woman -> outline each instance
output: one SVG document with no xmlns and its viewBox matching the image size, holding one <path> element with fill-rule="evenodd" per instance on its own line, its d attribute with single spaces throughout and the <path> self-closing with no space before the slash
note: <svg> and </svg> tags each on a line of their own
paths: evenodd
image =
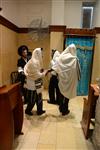
<svg viewBox="0 0 100 150">
<path fill-rule="evenodd" d="M 37 115 L 41 115 L 46 112 L 44 111 L 43 110 L 42 94 L 42 82 L 43 84 L 42 78 L 45 76 L 46 72 L 47 71 L 43 71 L 43 67 L 42 52 L 42 48 L 37 48 L 33 51 L 32 56 L 32 57 L 25 66 L 24 68 L 24 72 L 26 76 L 27 80 L 26 82 L 26 86 L 28 90 L 28 95 L 27 93 L 28 97 L 27 96 L 28 100 L 28 104 L 27 107 L 25 111 L 25 113 L 29 115 L 33 115 L 32 112 L 32 110 L 36 102 L 37 108 Z"/>
<path fill-rule="evenodd" d="M 80 79 L 80 68 L 78 59 L 76 55 L 76 48 L 74 44 L 72 44 L 68 46 L 61 54 L 57 59 L 55 63 L 52 68 L 58 75 L 59 82 L 58 84 L 60 92 L 59 97 L 60 101 L 60 105 L 59 108 L 61 113 L 62 111 L 62 115 L 65 115 L 69 113 L 70 111 L 68 109 L 68 105 L 69 99 L 70 99 L 76 96 L 76 92 L 78 80 Z"/>
<path fill-rule="evenodd" d="M 49 94 L 49 98 L 48 103 L 55 104 L 59 104 L 59 93 L 58 82 L 57 73 L 55 71 L 51 71 L 51 76 L 49 84 L 49 91 L 48 89 Z M 55 50 L 52 50 L 52 54 L 51 67 L 53 66 L 58 56 L 59 58 L 60 54 L 59 51 Z"/>
<path fill-rule="evenodd" d="M 22 94 L 24 97 L 24 104 L 28 103 L 27 102 L 27 98 L 26 97 L 27 93 L 26 95 L 27 92 L 25 86 L 24 88 L 25 80 L 24 67 L 25 65 L 28 61 L 29 60 L 28 55 L 29 51 L 27 46 L 25 45 L 23 45 L 18 48 L 18 53 L 20 57 L 18 60 L 17 64 L 18 70 L 18 81 L 22 82 L 21 83 L 21 90 Z"/>
</svg>

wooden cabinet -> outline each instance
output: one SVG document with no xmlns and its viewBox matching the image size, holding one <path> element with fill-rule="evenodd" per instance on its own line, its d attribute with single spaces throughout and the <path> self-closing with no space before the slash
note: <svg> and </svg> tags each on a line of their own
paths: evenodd
<svg viewBox="0 0 100 150">
<path fill-rule="evenodd" d="M 83 113 L 82 118 L 81 125 L 86 139 L 88 139 L 90 131 L 89 127 L 90 129 L 90 123 L 92 118 L 95 118 L 95 112 L 96 102 L 98 98 L 99 94 L 99 89 L 98 89 L 96 84 L 91 84 L 89 88 L 89 92 L 88 99 L 84 98 L 84 100 Z"/>
<path fill-rule="evenodd" d="M 17 84 L 8 85 L 10 86 L 5 86 L 0 88 L 0 150 L 11 150 L 13 145 L 14 138 L 14 134 L 21 134 L 22 130 L 23 120 L 23 105 L 22 98 L 20 92 L 20 83 L 15 83 Z"/>
</svg>

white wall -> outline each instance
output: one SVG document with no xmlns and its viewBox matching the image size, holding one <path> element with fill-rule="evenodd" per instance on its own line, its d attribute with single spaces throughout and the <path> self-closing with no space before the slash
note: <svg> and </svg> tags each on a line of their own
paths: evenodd
<svg viewBox="0 0 100 150">
<path fill-rule="evenodd" d="M 73 0 L 72 2 L 72 0 L 70 1 L 66 0 L 65 5 L 65 14 L 64 12 L 65 16 L 65 24 L 69 29 L 69 27 L 72 28 L 80 28 L 81 24 L 81 13 L 82 1 L 77 0 Z"/>
<path fill-rule="evenodd" d="M 97 0 L 96 3 L 94 15 L 94 26 L 96 27 L 100 27 L 100 0 Z"/>
<path fill-rule="evenodd" d="M 65 6 L 64 5 L 65 1 L 63 0 L 57 0 L 59 1 L 55 0 L 52 0 L 52 6 L 51 10 L 52 8 L 51 15 L 51 24 L 54 25 L 64 25 L 64 8 Z"/>
<path fill-rule="evenodd" d="M 64 12 L 65 16 L 65 25 L 69 28 L 81 28 L 82 24 L 81 26 L 82 20 L 82 2 L 94 2 L 97 0 L 65 0 L 65 14 Z"/>
<path fill-rule="evenodd" d="M 42 16 L 43 20 L 45 20 L 47 24 L 50 24 L 51 20 L 51 0 L 1 0 L 0 3 L 0 4 L 3 9 L 0 14 L 9 20 L 13 23 L 20 27 L 28 27 L 29 25 L 32 21 L 33 20 L 37 18 L 41 18 Z"/>
<path fill-rule="evenodd" d="M 51 20 L 51 1 L 49 0 L 19 0 L 19 5 L 18 9 L 19 17 L 19 21 L 18 23 L 20 27 L 28 27 L 31 22 L 35 19 L 40 18 L 42 17 L 44 21 L 46 21 L 47 24 L 50 24 Z"/>
<path fill-rule="evenodd" d="M 29 25 L 34 19 L 42 17 L 47 23 L 48 24 L 63 25 L 63 24 L 71 28 L 80 28 L 81 26 L 81 19 L 82 11 L 81 13 L 82 7 L 82 2 L 92 2 L 96 1 L 97 3 L 95 11 L 95 15 L 94 26 L 100 26 L 100 12 L 99 14 L 100 6 L 100 0 L 63 0 L 65 4 L 65 6 L 62 5 L 62 8 L 64 8 L 64 13 L 60 11 L 59 12 L 60 5 L 59 1 L 62 1 L 60 0 L 55 0 L 56 2 L 55 4 L 56 12 L 52 19 L 52 14 L 54 11 L 54 9 L 52 7 L 54 0 L 2 0 L 0 1 L 1 7 L 4 9 L 1 11 L 1 15 L 2 15 L 9 20 L 15 24 L 20 27 L 28 27 Z M 62 14 L 62 19 L 61 17 Z M 58 10 L 58 14 L 57 12 Z M 53 22 L 52 20 L 53 18 Z"/>
<path fill-rule="evenodd" d="M 3 16 L 10 21 L 15 24 L 18 25 L 18 0 L 0 0 L 0 6 L 2 9 L 2 11 L 0 12 L 2 16 Z"/>
</svg>

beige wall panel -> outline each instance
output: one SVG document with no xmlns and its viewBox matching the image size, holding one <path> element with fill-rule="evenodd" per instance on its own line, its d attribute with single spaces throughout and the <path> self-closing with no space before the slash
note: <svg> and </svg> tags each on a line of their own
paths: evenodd
<svg viewBox="0 0 100 150">
<path fill-rule="evenodd" d="M 63 47 L 64 39 L 63 32 L 51 32 L 50 37 L 50 49 L 56 49 L 61 52 L 62 50 L 63 52 Z"/>
<path fill-rule="evenodd" d="M 98 34 L 97 33 L 96 38 L 97 36 L 95 46 L 94 56 L 93 65 L 92 78 L 92 83 L 95 83 L 96 82 L 96 78 L 100 77 L 100 34 Z"/>
<path fill-rule="evenodd" d="M 1 26 L 1 33 L 0 37 L 1 36 L 0 40 L 1 46 L 1 53 L 0 51 L 1 62 L 0 62 L 2 69 L 1 68 L 2 72 L 2 76 L 1 74 L 2 80 L 3 81 L 0 81 L 2 85 L 7 84 L 11 83 L 10 82 L 10 74 L 11 72 L 16 70 L 17 68 L 17 61 L 18 57 L 17 52 L 17 33 L 3 26 Z"/>
</svg>

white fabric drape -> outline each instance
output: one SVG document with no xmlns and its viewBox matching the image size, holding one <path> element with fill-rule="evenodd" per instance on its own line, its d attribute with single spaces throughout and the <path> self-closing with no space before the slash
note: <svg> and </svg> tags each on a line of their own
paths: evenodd
<svg viewBox="0 0 100 150">
<path fill-rule="evenodd" d="M 51 65 L 53 66 L 56 61 L 56 59 L 60 56 L 60 52 L 56 50 L 51 61 Z"/>
<path fill-rule="evenodd" d="M 46 72 L 41 72 L 41 70 L 43 66 L 42 55 L 41 48 L 38 48 L 34 49 L 34 50 L 32 54 L 32 57 L 25 66 L 24 68 L 24 72 L 26 76 L 27 80 L 26 87 L 27 88 L 31 90 L 35 90 L 36 89 L 35 85 L 35 81 L 40 78 L 44 77 L 45 73 Z"/>
<path fill-rule="evenodd" d="M 38 80 L 36 79 L 40 78 L 44 76 L 44 73 L 41 73 L 40 70 L 41 70 L 43 66 L 42 55 L 41 48 L 38 48 L 34 49 L 34 50 L 32 54 L 32 57 L 25 66 L 24 69 L 24 71 L 25 75 L 34 80 Z"/>
<path fill-rule="evenodd" d="M 52 67 L 55 63 L 57 59 L 60 55 L 60 52 L 56 50 L 51 61 L 51 69 Z M 51 72 L 52 75 L 56 75 L 56 72 L 54 71 Z"/>
<path fill-rule="evenodd" d="M 80 69 L 78 59 L 76 55 L 76 48 L 74 44 L 72 44 L 68 46 L 60 55 L 56 60 L 56 61 L 52 68 L 54 70 L 58 73 L 59 81 L 58 85 L 61 93 L 66 97 L 70 99 L 71 98 L 75 97 L 76 96 L 76 92 L 78 80 L 80 77 Z"/>
</svg>

